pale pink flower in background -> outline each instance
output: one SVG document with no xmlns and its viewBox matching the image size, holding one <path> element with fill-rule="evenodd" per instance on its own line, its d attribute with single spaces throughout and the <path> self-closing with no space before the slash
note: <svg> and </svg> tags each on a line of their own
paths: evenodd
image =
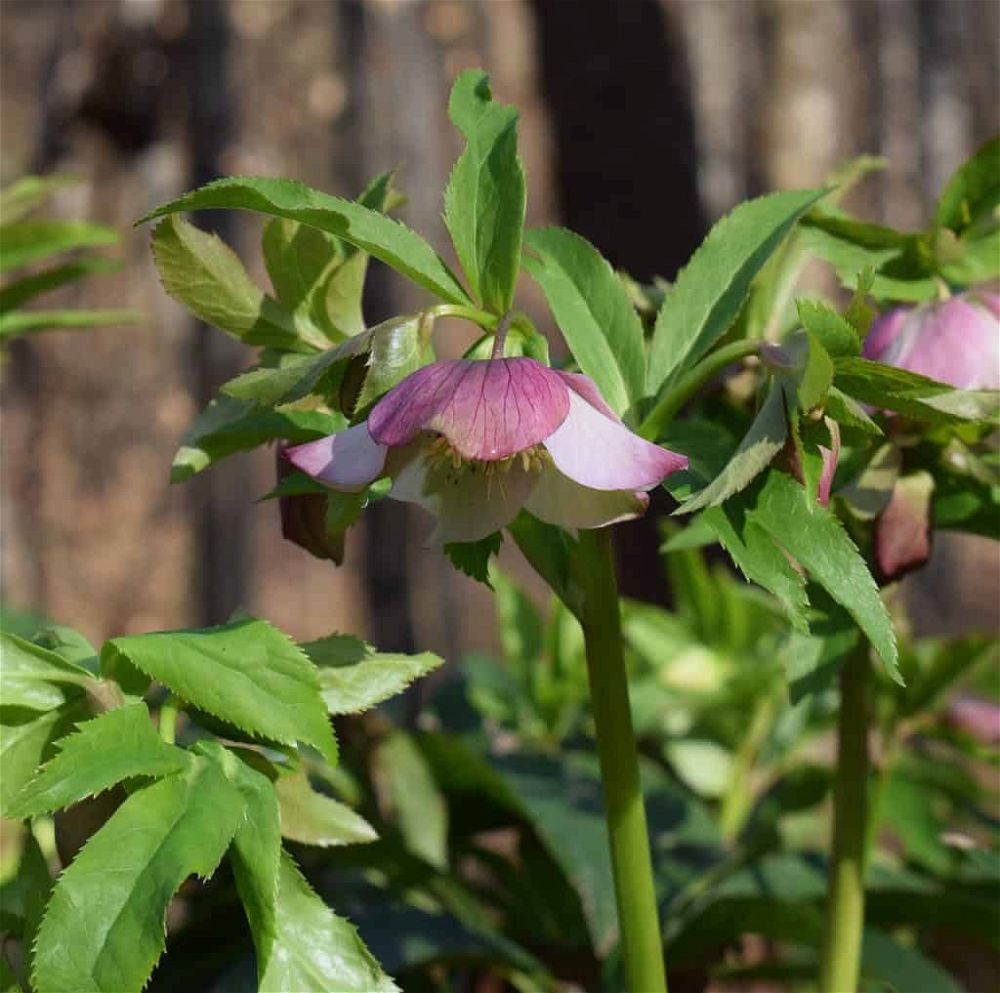
<svg viewBox="0 0 1000 993">
<path fill-rule="evenodd" d="M 602 399 L 596 385 L 584 375 L 557 371 L 527 357 L 480 360 L 443 360 L 421 368 L 394 387 L 373 407 L 367 420 L 337 434 L 289 449 L 288 458 L 300 469 L 334 489 L 358 492 L 383 475 L 393 479 L 389 497 L 420 505 L 434 514 L 438 522 L 430 541 L 435 544 L 476 541 L 510 524 L 522 507 L 541 520 L 570 529 L 593 528 L 642 515 L 648 505 L 648 492 L 672 472 L 686 467 L 688 459 L 644 440 L 629 430 Z"/>
<path fill-rule="evenodd" d="M 864 344 L 864 357 L 920 374 L 960 389 L 1000 389 L 1000 293 L 984 291 L 969 291 L 943 301 L 911 307 L 898 307 L 879 317 L 873 324 Z"/>
</svg>

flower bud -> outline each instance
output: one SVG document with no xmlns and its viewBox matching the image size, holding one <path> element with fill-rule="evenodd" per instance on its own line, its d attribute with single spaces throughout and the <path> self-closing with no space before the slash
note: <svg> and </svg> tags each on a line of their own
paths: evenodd
<svg viewBox="0 0 1000 993">
<path fill-rule="evenodd" d="M 864 357 L 922 375 L 957 388 L 969 390 L 1000 388 L 1000 293 L 985 291 L 970 291 L 942 301 L 911 307 L 897 307 L 874 321 L 864 346 Z"/>
<path fill-rule="evenodd" d="M 342 564 L 345 550 L 345 537 L 343 532 L 336 534 L 329 533 L 326 523 L 327 511 L 327 494 L 317 492 L 279 497 L 279 507 L 282 536 L 303 548 L 317 558 L 331 560 L 338 565 Z M 287 446 L 279 442 L 276 448 L 277 475 L 279 483 L 296 470 L 289 461 L 285 453 Z"/>
</svg>

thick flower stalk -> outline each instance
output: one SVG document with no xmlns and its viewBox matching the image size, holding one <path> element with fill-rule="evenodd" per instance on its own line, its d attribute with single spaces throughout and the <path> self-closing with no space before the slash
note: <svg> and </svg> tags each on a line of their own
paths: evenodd
<svg viewBox="0 0 1000 993">
<path fill-rule="evenodd" d="M 423 506 L 438 518 L 431 544 L 476 541 L 508 525 L 523 507 L 542 521 L 571 529 L 588 529 L 643 515 L 649 501 L 647 492 L 672 472 L 687 466 L 687 459 L 644 440 L 629 430 L 603 400 L 595 384 L 587 376 L 555 370 L 527 357 L 436 361 L 411 374 L 378 400 L 365 421 L 339 433 L 289 449 L 288 458 L 301 470 L 336 490 L 358 492 L 383 475 L 393 479 L 389 497 Z"/>
<path fill-rule="evenodd" d="M 898 307 L 879 317 L 873 324 L 864 344 L 864 357 L 923 375 L 959 389 L 1000 389 L 1000 294 L 994 292 L 970 291 L 939 302 L 912 307 Z"/>
</svg>

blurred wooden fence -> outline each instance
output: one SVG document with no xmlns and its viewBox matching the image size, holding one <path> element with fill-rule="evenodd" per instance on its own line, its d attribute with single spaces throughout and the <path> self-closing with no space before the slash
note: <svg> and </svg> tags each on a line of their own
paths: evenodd
<svg viewBox="0 0 1000 993">
<path fill-rule="evenodd" d="M 742 198 L 775 188 L 817 184 L 836 163 L 862 152 L 886 154 L 891 167 L 860 190 L 852 205 L 876 220 L 918 225 L 948 172 L 997 128 L 999 5 L 986 0 L 475 0 L 4 0 L 0 21 L 0 169 L 4 183 L 30 171 L 73 173 L 87 182 L 56 199 L 58 213 L 104 221 L 122 230 L 123 272 L 74 291 L 73 304 L 140 307 L 149 317 L 144 328 L 51 334 L 13 347 L 2 374 L 2 557 L 4 602 L 38 609 L 97 638 L 113 633 L 220 620 L 241 604 L 304 637 L 339 629 L 365 634 L 387 647 L 421 644 L 455 655 L 492 641 L 489 597 L 419 546 L 426 522 L 392 503 L 367 516 L 340 571 L 279 540 L 275 506 L 250 502 L 272 484 L 273 464 L 266 453 L 237 458 L 182 487 L 167 486 L 168 467 L 182 430 L 217 384 L 247 363 L 243 348 L 195 325 L 160 290 L 148 255 L 149 230 L 130 227 L 148 208 L 220 172 L 283 175 L 349 197 L 376 171 L 401 166 L 405 219 L 443 248 L 440 195 L 458 146 L 444 113 L 450 79 L 469 64 L 489 68 L 497 96 L 522 108 L 522 150 L 529 177 L 529 223 L 566 222 L 599 245 L 614 262 L 642 276 L 671 275 L 696 246 L 709 221 Z M 984 585 L 981 567 L 964 597 L 955 563 L 981 557 L 975 546 L 953 544 L 930 575 L 964 599 L 961 618 L 937 606 L 938 623 L 959 624 L 980 604 L 980 623 L 995 616 L 996 586 Z M 622 565 L 625 587 L 644 596 L 662 594 L 647 524 L 623 536 Z M 259 277 L 258 221 L 242 216 L 202 218 L 235 244 Z M 366 307 L 370 321 L 413 304 L 412 291 L 376 270 Z M 995 585 L 995 554 L 981 560 Z M 522 303 L 543 313 L 526 285 Z"/>
</svg>

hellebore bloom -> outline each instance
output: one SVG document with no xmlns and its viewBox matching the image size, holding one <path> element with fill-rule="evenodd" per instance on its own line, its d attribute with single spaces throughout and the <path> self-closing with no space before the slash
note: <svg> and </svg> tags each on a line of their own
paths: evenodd
<svg viewBox="0 0 1000 993">
<path fill-rule="evenodd" d="M 926 376 L 959 389 L 1000 389 L 1000 293 L 970 291 L 941 302 L 911 307 L 898 307 L 884 314 L 873 323 L 864 345 L 864 357 Z"/>
<path fill-rule="evenodd" d="M 431 544 L 476 541 L 508 525 L 523 506 L 541 520 L 570 529 L 598 527 L 642 515 L 648 504 L 647 492 L 671 472 L 687 467 L 687 458 L 650 443 L 631 432 L 605 403 L 593 381 L 583 375 L 557 371 L 527 357 L 480 360 L 443 360 L 427 365 L 402 380 L 374 405 L 367 420 L 339 433 L 289 449 L 288 458 L 300 469 L 338 491 L 359 491 L 384 474 L 393 479 L 389 497 L 423 506 L 438 518 Z"/>
</svg>

